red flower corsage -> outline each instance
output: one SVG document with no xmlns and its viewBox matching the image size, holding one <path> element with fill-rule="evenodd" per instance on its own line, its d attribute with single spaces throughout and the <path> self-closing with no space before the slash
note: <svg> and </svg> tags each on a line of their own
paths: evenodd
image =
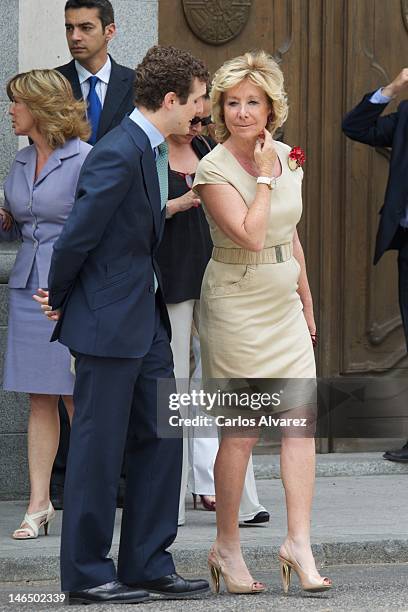
<svg viewBox="0 0 408 612">
<path fill-rule="evenodd" d="M 292 148 L 288 156 L 288 166 L 293 172 L 303 165 L 306 159 L 305 154 L 301 147 L 297 146 Z"/>
</svg>

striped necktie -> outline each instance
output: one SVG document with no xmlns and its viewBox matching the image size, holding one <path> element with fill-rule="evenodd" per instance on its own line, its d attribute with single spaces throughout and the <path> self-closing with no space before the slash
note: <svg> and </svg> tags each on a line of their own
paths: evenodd
<svg viewBox="0 0 408 612">
<path fill-rule="evenodd" d="M 95 145 L 96 141 L 100 118 L 102 111 L 102 107 L 101 102 L 96 92 L 96 85 L 99 81 L 99 79 L 96 75 L 88 78 L 88 80 L 90 87 L 87 99 L 88 109 L 88 119 L 90 123 L 92 128 L 92 132 L 91 136 L 88 140 L 89 144 Z"/>
<path fill-rule="evenodd" d="M 160 190 L 161 202 L 161 209 L 165 208 L 168 198 L 168 145 L 166 141 L 165 141 L 158 146 L 158 155 L 156 159 L 156 164 L 158 176 Z"/>
</svg>

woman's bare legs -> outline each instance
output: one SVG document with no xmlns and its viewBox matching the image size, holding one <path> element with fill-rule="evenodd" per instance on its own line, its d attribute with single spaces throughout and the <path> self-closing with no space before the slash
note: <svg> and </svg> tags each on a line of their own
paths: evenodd
<svg viewBox="0 0 408 612">
<path fill-rule="evenodd" d="M 249 458 L 253 448 L 257 441 L 257 437 L 235 438 L 228 435 L 222 437 L 214 467 L 216 499 L 217 533 L 214 549 L 217 554 L 222 560 L 229 573 L 237 580 L 251 584 L 253 580 L 243 559 L 240 545 L 239 524 L 238 519 L 240 502 Z"/>
<path fill-rule="evenodd" d="M 28 459 L 30 479 L 30 500 L 27 512 L 31 514 L 46 509 L 49 503 L 49 487 L 52 467 L 58 447 L 59 433 L 58 396 L 51 395 L 30 394 L 30 411 L 28 427 Z"/>
<path fill-rule="evenodd" d="M 30 481 L 30 499 L 27 513 L 32 514 L 47 509 L 50 501 L 49 492 L 51 473 L 59 442 L 59 432 L 58 395 L 30 394 L 30 412 L 28 426 L 28 458 Z M 73 411 L 72 396 L 64 396 L 64 401 L 71 420 Z"/>
<path fill-rule="evenodd" d="M 72 424 L 72 420 L 74 412 L 73 396 L 71 395 L 64 395 L 63 398 L 64 403 L 69 419 L 70 424 Z"/>
<path fill-rule="evenodd" d="M 281 475 L 285 490 L 287 513 L 288 530 L 286 539 L 280 549 L 280 553 L 284 558 L 294 559 L 299 563 L 306 573 L 312 577 L 319 577 L 310 545 L 310 531 L 311 513 L 315 476 L 315 441 L 313 437 L 304 438 L 287 436 L 282 438 L 281 455 Z"/>
</svg>

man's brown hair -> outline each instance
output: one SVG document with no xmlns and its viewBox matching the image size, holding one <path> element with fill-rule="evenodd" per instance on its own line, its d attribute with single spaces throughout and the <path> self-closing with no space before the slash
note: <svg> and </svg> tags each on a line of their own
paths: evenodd
<svg viewBox="0 0 408 612">
<path fill-rule="evenodd" d="M 140 64 L 135 69 L 135 106 L 142 106 L 151 111 L 156 111 L 160 108 L 167 93 L 174 92 L 184 105 L 187 101 L 195 78 L 208 84 L 209 74 L 203 62 L 195 57 L 189 52 L 170 46 L 153 46 L 148 51 Z"/>
</svg>

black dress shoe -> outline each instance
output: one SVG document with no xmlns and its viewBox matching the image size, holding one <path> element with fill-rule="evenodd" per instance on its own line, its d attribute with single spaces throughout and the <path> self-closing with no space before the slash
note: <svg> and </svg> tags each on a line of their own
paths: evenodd
<svg viewBox="0 0 408 612">
<path fill-rule="evenodd" d="M 170 575 L 164 576 L 158 579 L 137 584 L 137 587 L 147 590 L 150 595 L 160 596 L 164 599 L 179 599 L 196 597 L 208 592 L 210 591 L 209 583 L 205 580 L 201 579 L 189 580 L 182 577 L 176 573 Z"/>
<path fill-rule="evenodd" d="M 101 604 L 135 604 L 151 600 L 148 592 L 139 588 L 133 588 L 118 581 L 114 581 L 102 585 L 75 592 L 69 592 L 68 599 L 69 605 L 86 604 L 98 603 Z"/>
<path fill-rule="evenodd" d="M 392 461 L 399 462 L 408 463 L 408 441 L 401 449 L 397 450 L 390 451 L 386 451 L 383 456 L 383 458 Z"/>
<path fill-rule="evenodd" d="M 240 521 L 242 523 L 246 525 L 259 524 L 269 522 L 270 518 L 269 512 L 265 511 L 259 511 L 253 518 L 248 520 Z"/>
</svg>

